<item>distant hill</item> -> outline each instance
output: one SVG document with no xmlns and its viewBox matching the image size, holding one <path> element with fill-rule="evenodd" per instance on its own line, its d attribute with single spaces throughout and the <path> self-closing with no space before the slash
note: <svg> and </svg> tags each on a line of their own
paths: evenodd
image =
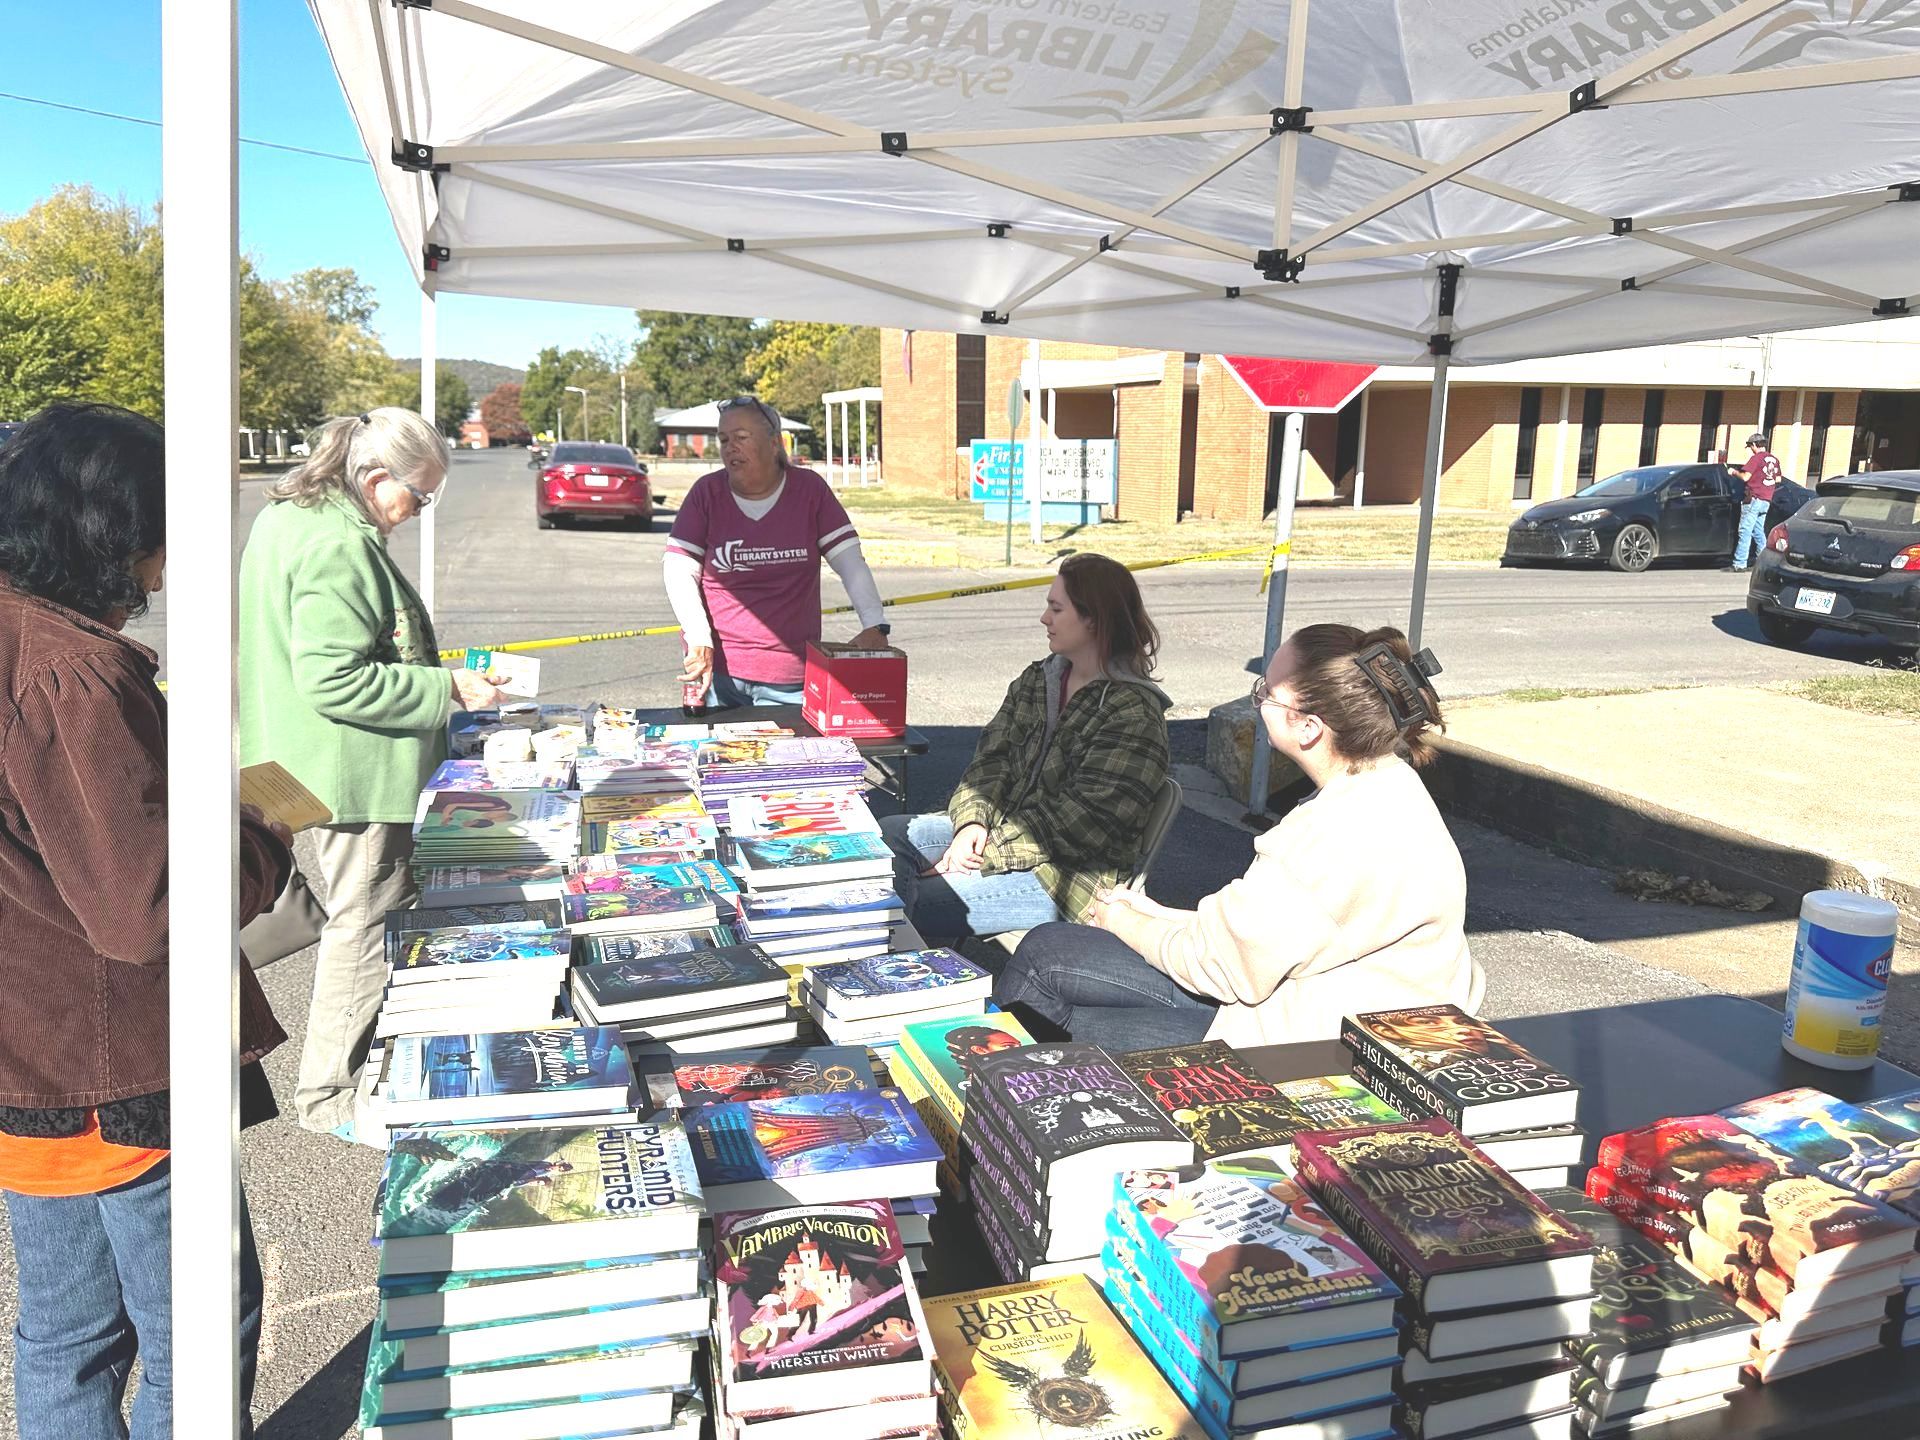
<svg viewBox="0 0 1920 1440">
<path fill-rule="evenodd" d="M 460 376 L 467 385 L 475 405 L 501 383 L 510 382 L 524 384 L 526 370 L 473 359 L 446 358 L 438 362 Z M 401 366 L 418 368 L 418 357 L 401 359 L 396 362 Z"/>
</svg>

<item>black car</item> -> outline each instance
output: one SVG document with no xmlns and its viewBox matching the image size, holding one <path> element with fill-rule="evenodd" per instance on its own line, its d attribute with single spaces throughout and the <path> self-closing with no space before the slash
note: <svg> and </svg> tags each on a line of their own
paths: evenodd
<svg viewBox="0 0 1920 1440">
<path fill-rule="evenodd" d="M 1514 522 L 1508 532 L 1503 564 L 1603 560 L 1617 570 L 1640 573 L 1659 556 L 1732 556 L 1744 493 L 1744 480 L 1721 463 L 1649 466 L 1623 471 L 1581 489 L 1574 496 L 1533 505 Z"/>
<path fill-rule="evenodd" d="M 1814 499 L 1771 533 L 1749 584 L 1747 605 L 1768 641 L 1785 646 L 1800 643 L 1822 628 L 1884 638 L 1903 648 L 1920 647 L 1920 471 L 1857 474 L 1820 482 Z"/>
</svg>

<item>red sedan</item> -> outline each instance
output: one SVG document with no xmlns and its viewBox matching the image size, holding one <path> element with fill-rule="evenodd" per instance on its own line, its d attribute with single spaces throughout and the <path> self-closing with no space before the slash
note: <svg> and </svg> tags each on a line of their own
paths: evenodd
<svg viewBox="0 0 1920 1440">
<path fill-rule="evenodd" d="M 651 529 L 653 506 L 648 471 L 627 446 L 592 442 L 562 442 L 555 445 L 540 470 L 536 485 L 536 514 L 540 529 L 553 529 L 560 517 L 588 517 L 638 521 L 642 529 Z"/>
</svg>

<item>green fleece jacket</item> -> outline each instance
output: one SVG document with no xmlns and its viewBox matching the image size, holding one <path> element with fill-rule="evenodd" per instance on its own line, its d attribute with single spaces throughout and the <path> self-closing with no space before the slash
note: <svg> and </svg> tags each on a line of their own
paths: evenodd
<svg viewBox="0 0 1920 1440">
<path fill-rule="evenodd" d="M 240 566 L 239 716 L 242 765 L 276 759 L 330 807 L 338 824 L 413 821 L 421 787 L 446 753 L 446 725 L 452 710 L 452 691 L 423 602 L 390 558 L 383 535 L 349 502 L 341 498 L 306 508 L 289 501 L 272 503 L 256 518 Z"/>
<path fill-rule="evenodd" d="M 1062 709 L 1058 700 L 1067 662 L 1057 654 L 1029 666 L 1012 684 L 999 710 L 988 725 L 947 807 L 955 828 L 978 822 L 989 830 L 982 873 L 1033 872 L 1069 919 L 1079 920 L 1097 890 L 1119 882 L 1136 863 L 1154 801 L 1169 772 L 1169 744 L 1165 713 L 1172 701 L 1152 681 L 1122 673 L 1103 675 L 1078 690 Z M 1047 737 L 1049 719 L 1056 720 L 1050 741 Z"/>
</svg>

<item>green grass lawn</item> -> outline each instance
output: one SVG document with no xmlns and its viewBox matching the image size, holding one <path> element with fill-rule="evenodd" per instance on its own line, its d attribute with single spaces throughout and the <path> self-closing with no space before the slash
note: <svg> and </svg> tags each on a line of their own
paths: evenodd
<svg viewBox="0 0 1920 1440">
<path fill-rule="evenodd" d="M 1920 672 L 1908 670 L 1886 670 L 1854 675 L 1828 676 L 1800 682 L 1784 687 L 1787 693 L 1835 707 L 1878 715 L 1920 720 Z"/>
<path fill-rule="evenodd" d="M 1241 563 L 1263 563 L 1274 532 L 1271 521 L 1239 522 L 1194 518 L 1173 525 L 1120 520 L 1089 527 L 1044 526 L 1041 546 L 1030 546 L 1025 522 L 1016 517 L 1013 546 L 1015 563 L 1040 564 L 1067 550 L 1092 551 L 1129 563 L 1224 550 L 1248 550 Z M 873 535 L 957 540 L 974 560 L 995 561 L 1003 552 L 1005 523 L 983 520 L 978 504 L 879 488 L 842 491 L 842 498 L 856 523 Z M 1318 559 L 1398 565 L 1411 564 L 1417 536 L 1417 516 L 1408 508 L 1355 511 L 1349 507 L 1308 507 L 1296 511 L 1293 559 L 1309 564 Z M 1434 560 L 1484 562 L 1499 559 L 1509 518 L 1500 514 L 1442 513 L 1435 517 L 1432 552 Z"/>
</svg>

